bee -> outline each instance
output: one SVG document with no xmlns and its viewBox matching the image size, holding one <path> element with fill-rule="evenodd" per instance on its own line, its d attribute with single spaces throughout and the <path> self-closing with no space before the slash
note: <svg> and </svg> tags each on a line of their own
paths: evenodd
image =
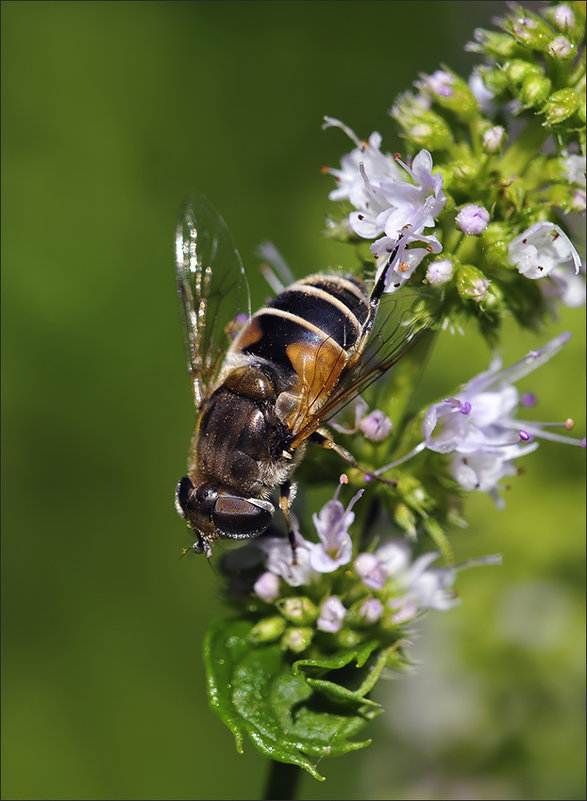
<svg viewBox="0 0 587 801">
<path fill-rule="evenodd" d="M 291 479 L 310 442 L 334 450 L 352 466 L 359 467 L 352 455 L 333 440 L 323 425 L 403 356 L 417 342 L 433 321 L 430 309 L 406 293 L 401 303 L 394 295 L 384 294 L 386 268 L 369 292 L 366 282 L 354 276 L 316 273 L 290 284 L 252 315 L 243 264 L 231 241 L 226 224 L 203 196 L 188 201 L 181 212 L 176 233 L 176 258 L 178 290 L 182 306 L 187 359 L 197 417 L 189 453 L 187 474 L 177 483 L 175 507 L 196 535 L 193 551 L 211 556 L 213 542 L 218 539 L 242 540 L 257 537 L 270 526 L 276 508 L 270 499 L 276 487 L 295 558 L 295 543 L 289 512 L 295 486 Z M 390 253 L 390 264 L 398 253 Z"/>
</svg>

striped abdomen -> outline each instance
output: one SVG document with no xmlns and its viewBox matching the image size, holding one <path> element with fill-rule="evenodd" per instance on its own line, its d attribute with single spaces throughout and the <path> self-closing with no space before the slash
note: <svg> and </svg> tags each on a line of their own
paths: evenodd
<svg viewBox="0 0 587 801">
<path fill-rule="evenodd" d="M 295 283 L 279 294 L 253 316 L 233 344 L 232 350 L 263 359 L 279 368 L 288 383 L 287 423 L 293 434 L 301 426 L 307 414 L 315 415 L 327 400 L 353 353 L 368 314 L 369 302 L 364 283 L 357 279 L 335 276 L 313 275 Z M 287 399 L 282 398 L 282 407 Z"/>
</svg>

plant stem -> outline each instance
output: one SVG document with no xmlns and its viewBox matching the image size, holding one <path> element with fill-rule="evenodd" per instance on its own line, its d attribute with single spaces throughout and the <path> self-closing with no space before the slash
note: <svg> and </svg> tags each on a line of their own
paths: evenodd
<svg viewBox="0 0 587 801">
<path fill-rule="evenodd" d="M 296 765 L 271 760 L 264 797 L 265 801 L 293 801 L 296 796 L 296 791 L 300 776 L 300 768 Z"/>
</svg>

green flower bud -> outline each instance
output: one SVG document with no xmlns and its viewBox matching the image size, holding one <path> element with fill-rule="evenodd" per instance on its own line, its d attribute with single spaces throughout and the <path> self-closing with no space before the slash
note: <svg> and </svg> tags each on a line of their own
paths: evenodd
<svg viewBox="0 0 587 801">
<path fill-rule="evenodd" d="M 573 89 L 567 88 L 558 91 L 551 95 L 546 102 L 542 110 L 545 116 L 545 125 L 549 126 L 553 126 L 566 120 L 576 112 L 580 108 L 581 102 L 579 97 Z"/>
<path fill-rule="evenodd" d="M 503 70 L 497 69 L 488 70 L 482 69 L 481 74 L 483 82 L 486 88 L 494 94 L 499 95 L 508 90 L 510 84 L 507 75 Z"/>
<path fill-rule="evenodd" d="M 469 43 L 466 47 L 467 51 L 483 53 L 495 59 L 499 60 L 511 57 L 520 52 L 520 48 L 515 41 L 509 34 L 481 29 L 476 29 L 474 33 L 475 42 Z"/>
<path fill-rule="evenodd" d="M 518 95 L 519 100 L 525 108 L 530 108 L 544 103 L 548 97 L 552 84 L 549 78 L 543 75 L 529 75 L 523 80 L 521 90 Z"/>
<path fill-rule="evenodd" d="M 292 597 L 278 601 L 276 605 L 281 614 L 288 621 L 292 623 L 304 625 L 314 623 L 318 616 L 318 610 L 314 603 L 307 597 Z"/>
<path fill-rule="evenodd" d="M 443 167 L 442 171 L 444 180 L 444 191 L 457 192 L 469 191 L 472 185 L 476 183 L 481 165 L 478 160 L 472 158 L 458 159 Z M 446 208 L 448 209 L 448 203 Z"/>
<path fill-rule="evenodd" d="M 281 639 L 281 645 L 283 649 L 291 651 L 295 653 L 301 653 L 309 647 L 312 641 L 314 634 L 314 630 L 307 627 L 289 628 Z"/>
<path fill-rule="evenodd" d="M 532 13 L 526 8 L 519 7 L 514 9 L 514 14 L 504 21 L 504 26 L 520 44 L 539 52 L 546 53 L 554 36 L 552 29 L 537 15 Z"/>
<path fill-rule="evenodd" d="M 527 77 L 534 75 L 542 75 L 544 74 L 540 66 L 522 59 L 515 59 L 506 63 L 503 68 L 503 72 L 507 77 L 508 80 L 513 87 L 519 86 Z"/>
<path fill-rule="evenodd" d="M 262 619 L 250 630 L 249 639 L 255 643 L 261 643 L 270 642 L 278 639 L 283 633 L 286 627 L 286 621 L 280 616 L 273 616 Z"/>
<path fill-rule="evenodd" d="M 449 148 L 453 141 L 451 129 L 443 118 L 434 112 L 430 111 L 423 111 L 412 124 L 405 124 L 401 123 L 407 138 L 417 145 L 433 151 Z"/>
<path fill-rule="evenodd" d="M 338 647 L 343 648 L 351 648 L 355 647 L 364 639 L 364 635 L 360 632 L 344 627 L 334 634 L 333 637 Z"/>
<path fill-rule="evenodd" d="M 471 300 L 477 303 L 481 303 L 486 297 L 490 286 L 490 282 L 481 271 L 472 265 L 461 265 L 458 270 L 456 279 L 457 289 L 460 296 L 465 302 Z"/>
</svg>

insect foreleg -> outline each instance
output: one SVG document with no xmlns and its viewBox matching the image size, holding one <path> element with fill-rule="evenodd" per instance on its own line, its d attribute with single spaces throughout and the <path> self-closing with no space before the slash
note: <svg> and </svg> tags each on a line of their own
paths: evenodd
<svg viewBox="0 0 587 801">
<path fill-rule="evenodd" d="M 353 467 L 359 470 L 371 479 L 374 479 L 388 486 L 397 488 L 397 482 L 383 478 L 361 466 L 354 458 L 351 453 L 329 437 L 317 431 L 308 436 L 308 440 L 320 446 L 333 451 L 338 454 L 341 458 Z"/>
</svg>

